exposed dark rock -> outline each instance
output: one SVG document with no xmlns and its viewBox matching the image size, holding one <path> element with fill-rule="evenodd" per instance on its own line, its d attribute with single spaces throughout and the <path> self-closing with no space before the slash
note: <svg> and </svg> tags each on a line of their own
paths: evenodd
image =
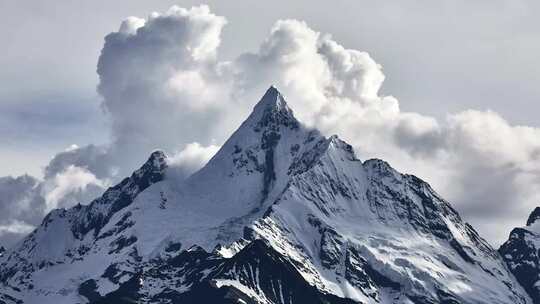
<svg viewBox="0 0 540 304">
<path fill-rule="evenodd" d="M 97 286 L 94 280 L 85 281 L 79 288 L 79 293 L 88 299 L 92 304 L 115 303 L 159 302 L 186 303 L 208 303 L 217 304 L 258 303 L 244 291 L 232 286 L 218 286 L 217 282 L 221 280 L 238 280 L 244 287 L 277 304 L 309 303 L 318 304 L 353 304 L 353 301 L 322 293 L 316 288 L 307 283 L 293 265 L 261 240 L 254 240 L 243 249 L 231 258 L 222 258 L 206 252 L 202 248 L 194 247 L 165 262 L 156 260 L 148 263 L 144 275 L 140 273 L 135 274 L 127 281 L 121 284 L 119 289 L 102 297 L 96 290 Z M 161 292 L 149 299 L 144 294 L 144 281 L 153 279 L 158 278 L 175 282 L 165 286 Z M 177 284 L 192 286 L 188 291 L 180 292 L 173 287 Z M 113 278 L 118 269 L 112 268 L 107 271 Z"/>
<path fill-rule="evenodd" d="M 540 286 L 538 286 L 540 279 L 540 255 L 539 248 L 536 247 L 533 241 L 539 237 L 534 233 L 524 228 L 514 228 L 511 232 L 508 240 L 499 248 L 499 252 L 508 266 L 510 270 L 532 299 L 535 304 L 540 304 Z M 538 209 L 537 207 L 533 213 L 535 213 Z"/>
<path fill-rule="evenodd" d="M 540 218 L 540 207 L 536 207 L 533 211 L 529 216 L 527 220 L 527 221 L 526 225 L 529 226 L 535 222 L 536 220 Z"/>
</svg>

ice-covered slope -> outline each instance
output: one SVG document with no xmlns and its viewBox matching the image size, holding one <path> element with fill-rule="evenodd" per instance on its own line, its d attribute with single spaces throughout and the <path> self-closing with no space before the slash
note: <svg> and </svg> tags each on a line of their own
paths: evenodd
<svg viewBox="0 0 540 304">
<path fill-rule="evenodd" d="M 88 206 L 53 211 L 38 229 L 1 258 L 0 299 L 10 303 L 18 299 L 28 303 L 126 303 L 130 301 L 186 303 L 371 303 L 530 303 L 528 297 L 509 272 L 499 255 L 441 198 L 424 182 L 413 176 L 400 174 L 382 160 L 359 161 L 352 147 L 335 136 L 328 138 L 298 122 L 280 93 L 272 87 L 266 93 L 248 118 L 204 168 L 180 183 L 161 152 L 155 152 L 143 167 Z"/>
<path fill-rule="evenodd" d="M 499 248 L 499 252 L 503 257 L 511 271 L 527 292 L 528 292 L 534 303 L 540 303 L 540 212 L 540 207 L 538 207 L 530 214 L 525 227 L 514 228 L 511 232 L 507 241 Z"/>
<path fill-rule="evenodd" d="M 311 283 L 334 294 L 367 302 L 401 303 L 410 301 L 417 303 L 523 303 L 527 301 L 521 289 L 508 272 L 498 254 L 468 225 L 462 221 L 457 213 L 424 182 L 413 176 L 400 174 L 383 161 L 379 160 L 358 161 L 349 146 L 334 137 L 325 152 L 312 168 L 292 178 L 288 188 L 263 219 L 253 225 L 253 235 L 266 239 L 282 254 L 289 255 L 297 267 Z"/>
<path fill-rule="evenodd" d="M 148 223 L 145 227 L 138 226 L 135 235 L 144 242 L 142 254 L 150 254 L 154 251 L 158 251 L 169 242 L 180 242 L 186 249 L 194 244 L 211 251 L 216 245 L 230 243 L 240 238 L 245 225 L 262 216 L 271 203 L 278 197 L 288 184 L 290 177 L 289 169 L 299 156 L 315 147 L 323 138 L 317 131 L 306 129 L 295 118 L 279 92 L 274 88 L 270 88 L 255 107 L 252 113 L 209 162 L 206 166 L 179 185 L 172 179 L 155 184 L 136 199 L 132 216 L 137 223 Z M 168 234 L 163 238 L 156 238 L 156 234 L 163 235 L 164 231 Z M 162 222 L 158 227 L 151 224 L 157 221 Z"/>
</svg>

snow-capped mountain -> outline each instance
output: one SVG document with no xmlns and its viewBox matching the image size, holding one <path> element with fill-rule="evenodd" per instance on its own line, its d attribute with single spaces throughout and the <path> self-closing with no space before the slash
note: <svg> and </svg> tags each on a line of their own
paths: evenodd
<svg viewBox="0 0 540 304">
<path fill-rule="evenodd" d="M 359 161 L 351 146 L 335 136 L 328 138 L 298 122 L 281 94 L 273 86 L 266 93 L 248 118 L 204 167 L 184 181 L 176 179 L 164 153 L 155 151 L 142 167 L 89 205 L 52 211 L 37 229 L 0 259 L 0 302 L 15 303 L 261 303 L 267 304 L 326 303 L 531 303 L 530 299 L 509 271 L 501 257 L 425 182 L 414 176 L 399 173 L 382 160 Z"/>
<path fill-rule="evenodd" d="M 511 232 L 508 240 L 498 249 L 511 271 L 515 276 L 518 281 L 529 294 L 534 303 L 540 303 L 540 212 L 540 206 L 533 210 L 528 219 L 525 227 L 514 228 Z"/>
</svg>

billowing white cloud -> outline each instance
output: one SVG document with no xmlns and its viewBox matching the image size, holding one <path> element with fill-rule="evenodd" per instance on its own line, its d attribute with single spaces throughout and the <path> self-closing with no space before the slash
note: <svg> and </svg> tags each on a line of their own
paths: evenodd
<svg viewBox="0 0 540 304">
<path fill-rule="evenodd" d="M 208 139 L 210 130 L 216 126 L 207 122 L 217 118 L 220 104 L 226 105 L 227 89 L 222 85 L 223 73 L 220 64 L 216 62 L 216 55 L 220 40 L 221 31 L 226 22 L 225 18 L 212 14 L 206 5 L 189 9 L 173 7 L 164 14 L 153 13 L 145 20 L 132 17 L 123 22 L 118 32 L 108 34 L 98 63 L 98 73 L 100 80 L 98 91 L 103 97 L 103 108 L 111 117 L 113 139 L 111 153 L 125 155 L 128 150 L 133 157 L 127 158 L 117 158 L 113 161 L 123 167 L 133 168 L 145 158 L 149 151 L 157 148 L 173 151 L 190 142 Z"/>
<path fill-rule="evenodd" d="M 306 23 L 294 20 L 284 20 L 277 22 L 270 32 L 270 36 L 263 42 L 257 53 L 247 53 L 240 56 L 235 62 L 236 72 L 234 82 L 237 91 L 259 94 L 272 82 L 281 90 L 285 92 L 301 120 L 308 124 L 332 128 L 352 110 L 360 124 L 369 120 L 366 124 L 372 124 L 384 117 L 386 119 L 393 117 L 399 112 L 398 102 L 395 98 L 377 96 L 384 79 L 382 69 L 367 53 L 344 48 L 327 35 L 323 35 L 309 28 Z"/>
<path fill-rule="evenodd" d="M 163 14 L 153 13 L 145 19 L 131 16 L 122 23 L 118 31 L 107 35 L 98 63 L 99 92 L 103 98 L 103 108 L 111 121 L 112 137 L 108 145 L 73 147 L 55 156 L 46 169 L 41 191 L 49 207 L 68 206 L 78 200 L 90 189 L 102 189 L 108 181 L 114 182 L 127 175 L 141 164 L 153 149 L 162 149 L 172 156 L 169 162 L 180 177 L 194 172 L 210 158 L 224 141 L 246 116 L 270 84 L 276 85 L 285 96 L 298 117 L 308 125 L 315 126 L 327 134 L 337 134 L 355 147 L 360 158 L 379 157 L 389 161 L 400 170 L 417 174 L 431 183 L 491 240 L 501 240 L 513 225 L 521 225 L 530 209 L 540 201 L 540 128 L 513 125 L 492 111 L 466 111 L 449 115 L 446 120 L 439 120 L 421 113 L 401 112 L 398 99 L 379 93 L 385 77 L 381 66 L 366 52 L 346 48 L 333 39 L 310 28 L 305 22 L 294 20 L 278 20 L 256 51 L 243 53 L 229 61 L 221 61 L 218 53 L 222 29 L 226 23 L 225 18 L 213 14 L 206 5 L 187 9 L 175 7 Z M 495 218 L 505 217 L 504 226 Z"/>
<path fill-rule="evenodd" d="M 480 111 L 469 110 L 450 116 L 446 133 L 446 137 L 449 141 L 448 148 L 460 153 L 462 158 L 466 153 L 471 158 L 477 162 L 490 163 L 496 166 L 510 166 L 517 167 L 524 170 L 540 170 L 540 129 L 536 128 L 521 126 L 512 126 L 498 114 L 491 111 L 484 112 Z"/>
<path fill-rule="evenodd" d="M 114 165 L 111 159 L 108 147 L 100 146 L 90 144 L 83 147 L 73 145 L 61 152 L 55 155 L 44 170 L 44 180 L 54 179 L 56 175 L 64 171 L 69 167 L 73 165 L 74 166 L 86 168 L 88 170 L 98 178 L 105 178 L 110 176 L 117 171 L 117 165 Z"/>
<path fill-rule="evenodd" d="M 93 198 L 100 194 L 108 186 L 108 182 L 99 179 L 91 172 L 84 168 L 71 165 L 64 170 L 58 173 L 52 178 L 44 182 L 42 186 L 42 195 L 44 196 L 47 208 L 46 212 L 59 207 L 71 206 L 81 202 L 88 202 Z"/>
<path fill-rule="evenodd" d="M 456 203 L 466 218 L 479 226 L 484 234 L 491 239 L 500 239 L 507 236 L 512 226 L 523 225 L 528 213 L 540 203 L 540 129 L 529 127 L 511 125 L 499 115 L 490 111 L 477 111 L 469 110 L 454 115 L 450 115 L 439 137 L 440 148 L 444 151 L 447 157 L 432 160 L 434 168 L 446 168 L 452 176 L 446 183 L 444 191 L 448 193 L 449 198 Z"/>
<path fill-rule="evenodd" d="M 209 161 L 216 153 L 220 147 L 215 145 L 203 146 L 196 142 L 187 145 L 183 150 L 168 158 L 168 163 L 169 167 L 168 174 L 173 174 L 175 178 L 179 178 L 182 179 L 190 175 L 196 171 Z"/>
</svg>

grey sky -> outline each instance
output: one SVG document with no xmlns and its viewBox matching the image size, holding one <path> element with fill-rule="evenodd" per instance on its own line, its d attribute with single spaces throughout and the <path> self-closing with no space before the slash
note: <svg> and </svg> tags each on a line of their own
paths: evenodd
<svg viewBox="0 0 540 304">
<path fill-rule="evenodd" d="M 228 23 L 223 30 L 219 56 L 221 60 L 232 60 L 245 51 L 256 51 L 276 20 L 291 18 L 305 21 L 312 29 L 329 34 L 344 47 L 368 52 L 383 68 L 386 79 L 381 90 L 383 95 L 392 95 L 399 99 L 401 111 L 415 112 L 444 120 L 447 115 L 469 109 L 492 110 L 504 117 L 510 124 L 540 127 L 537 117 L 539 111 L 540 51 L 540 5 L 536 1 L 504 0 L 486 1 L 334 1 L 315 4 L 311 1 L 275 1 L 269 2 L 235 1 L 206 2 L 192 1 L 55 1 L 53 6 L 50 2 L 5 0 L 0 3 L 0 12 L 3 22 L 0 32 L 4 46 L 0 52 L 0 139 L 0 175 L 19 175 L 26 172 L 39 177 L 50 159 L 71 145 L 99 144 L 108 141 L 110 129 L 108 118 L 100 108 L 101 98 L 95 91 L 98 81 L 96 65 L 106 34 L 117 30 L 120 22 L 128 16 L 146 17 L 152 11 L 165 11 L 174 4 L 184 7 L 206 3 L 216 15 L 226 16 Z M 461 201 L 465 217 L 480 218 L 485 204 L 470 206 Z M 461 193 L 449 198 L 460 200 L 466 195 L 467 186 L 475 182 L 475 178 L 462 178 Z M 474 200 L 485 200 L 490 187 L 471 192 Z M 515 217 L 522 217 L 530 206 L 521 206 Z M 471 154 L 464 150 L 456 152 L 457 156 Z M 475 168 L 467 163 L 463 172 Z M 426 171 L 420 168 L 411 172 L 420 174 Z M 510 188 L 503 193 L 508 195 L 517 188 Z M 427 180 L 436 185 L 442 185 L 441 181 Z M 477 221 L 481 225 L 491 218 Z M 421 137 L 413 143 L 421 143 Z M 504 207 L 500 213 L 508 212 Z M 499 235 L 507 232 L 497 231 Z"/>
</svg>

